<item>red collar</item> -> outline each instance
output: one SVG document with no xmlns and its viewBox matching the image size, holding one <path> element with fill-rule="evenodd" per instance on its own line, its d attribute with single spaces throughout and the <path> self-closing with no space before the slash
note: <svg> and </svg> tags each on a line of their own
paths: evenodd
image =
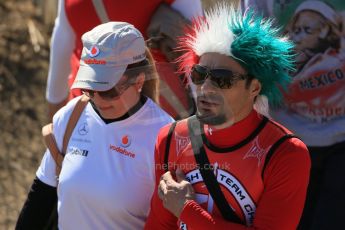
<svg viewBox="0 0 345 230">
<path fill-rule="evenodd" d="M 208 125 L 204 125 L 204 131 L 206 136 L 210 143 L 218 147 L 222 148 L 226 147 L 230 147 L 239 143 L 249 136 L 257 127 L 262 120 L 262 115 L 258 113 L 254 109 L 247 117 L 227 128 L 223 129 L 217 129 L 211 128 L 210 130 Z"/>
</svg>

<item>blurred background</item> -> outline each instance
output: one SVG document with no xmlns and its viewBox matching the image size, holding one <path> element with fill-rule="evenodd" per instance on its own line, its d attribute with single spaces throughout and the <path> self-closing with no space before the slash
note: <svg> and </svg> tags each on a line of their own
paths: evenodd
<svg viewBox="0 0 345 230">
<path fill-rule="evenodd" d="M 41 137 L 41 127 L 48 122 L 45 98 L 45 90 L 49 61 L 49 49 L 50 39 L 57 8 L 57 0 L 0 0 L 0 118 L 0 229 L 13 229 L 19 213 L 45 149 Z M 208 8 L 220 0 L 202 0 L 204 8 Z M 233 0 L 224 0 L 229 2 Z"/>
<path fill-rule="evenodd" d="M 27 193 L 44 150 L 40 135 L 40 127 L 46 123 L 45 87 L 47 74 L 49 54 L 49 39 L 52 28 L 52 22 L 45 24 L 43 18 L 43 10 L 38 2 L 27 0 L 0 0 L 0 124 L 0 229 L 14 229 L 14 225 Z"/>
</svg>

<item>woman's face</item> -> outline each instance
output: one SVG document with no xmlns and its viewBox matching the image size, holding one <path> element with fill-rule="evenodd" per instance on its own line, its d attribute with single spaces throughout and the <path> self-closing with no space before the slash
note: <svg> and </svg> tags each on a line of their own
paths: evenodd
<svg viewBox="0 0 345 230">
<path fill-rule="evenodd" d="M 298 64 L 302 64 L 307 62 L 311 57 L 320 51 L 320 39 L 325 28 L 327 26 L 323 17 L 317 13 L 312 11 L 303 11 L 296 15 L 297 16 L 294 23 L 289 33 L 292 40 L 294 41 L 297 55 L 296 60 Z"/>
<path fill-rule="evenodd" d="M 122 77 L 115 87 L 105 92 L 85 91 L 85 94 L 90 97 L 101 116 L 106 119 L 115 119 L 120 117 L 127 113 L 129 109 L 133 107 L 139 100 L 140 96 L 140 90 L 143 84 L 144 74 L 140 74 L 133 82 L 129 82 L 126 76 Z M 115 93 L 111 91 L 115 89 Z"/>
</svg>

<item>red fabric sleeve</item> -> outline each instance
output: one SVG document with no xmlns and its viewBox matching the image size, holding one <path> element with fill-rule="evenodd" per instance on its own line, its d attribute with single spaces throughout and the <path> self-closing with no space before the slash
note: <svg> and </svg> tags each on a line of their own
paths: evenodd
<svg viewBox="0 0 345 230">
<path fill-rule="evenodd" d="M 176 0 L 163 0 L 164 2 L 170 5 Z"/>
<path fill-rule="evenodd" d="M 237 229 L 250 229 L 243 225 L 238 224 L 230 222 L 227 221 L 222 218 L 214 218 L 198 204 L 194 201 L 188 201 L 185 205 L 180 216 L 181 221 L 185 223 L 187 225 L 188 229 L 195 229 L 199 230 L 208 229 L 232 229 L 230 230 Z"/>
<path fill-rule="evenodd" d="M 166 137 L 170 127 L 169 125 L 162 128 L 159 133 L 155 147 L 155 174 L 156 180 L 154 193 L 151 200 L 151 207 L 149 215 L 145 225 L 145 230 L 160 230 L 162 229 L 167 230 L 174 229 L 174 230 L 178 229 L 177 222 L 177 218 L 170 212 L 164 208 L 161 200 L 159 199 L 157 191 L 158 191 L 158 185 L 161 177 L 165 172 L 163 168 L 164 160 L 164 155 L 166 143 Z"/>
<path fill-rule="evenodd" d="M 264 183 L 265 189 L 257 206 L 254 222 L 252 227 L 248 227 L 241 225 L 229 222 L 221 218 L 214 218 L 195 202 L 187 202 L 181 214 L 180 219 L 187 225 L 189 229 L 229 229 L 233 230 L 252 229 L 272 229 L 289 230 L 296 229 L 303 209 L 306 193 L 309 177 L 309 173 L 311 164 L 308 151 L 305 145 L 299 139 L 289 139 L 280 146 L 273 155 L 264 173 Z"/>
</svg>

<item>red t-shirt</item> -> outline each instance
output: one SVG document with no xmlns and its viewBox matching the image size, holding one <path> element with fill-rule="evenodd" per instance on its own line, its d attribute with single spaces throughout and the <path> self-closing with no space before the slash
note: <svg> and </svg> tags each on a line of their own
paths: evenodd
<svg viewBox="0 0 345 230">
<path fill-rule="evenodd" d="M 306 147 L 298 138 L 289 138 L 284 141 L 272 152 L 271 148 L 282 138 L 291 132 L 275 122 L 264 117 L 253 111 L 248 117 L 228 128 L 221 130 L 211 130 L 205 127 L 202 135 L 205 149 L 210 162 L 213 166 L 217 180 L 228 202 L 238 216 L 246 225 L 232 223 L 223 219 L 212 198 L 209 194 L 204 184 L 200 173 L 196 166 L 195 160 L 188 135 L 186 120 L 180 121 L 176 127 L 171 140 L 169 155 L 169 169 L 173 171 L 178 167 L 184 171 L 186 178 L 192 185 L 196 194 L 196 201 L 188 201 L 184 207 L 179 220 L 163 207 L 162 203 L 157 194 L 157 186 L 151 202 L 151 209 L 145 229 L 187 229 L 227 229 L 295 229 L 299 221 L 304 204 L 309 176 L 310 162 L 309 155 Z M 163 168 L 166 139 L 170 125 L 163 128 L 160 132 L 157 140 L 155 152 L 156 168 L 156 184 L 158 184 L 160 177 L 164 172 Z"/>
</svg>

